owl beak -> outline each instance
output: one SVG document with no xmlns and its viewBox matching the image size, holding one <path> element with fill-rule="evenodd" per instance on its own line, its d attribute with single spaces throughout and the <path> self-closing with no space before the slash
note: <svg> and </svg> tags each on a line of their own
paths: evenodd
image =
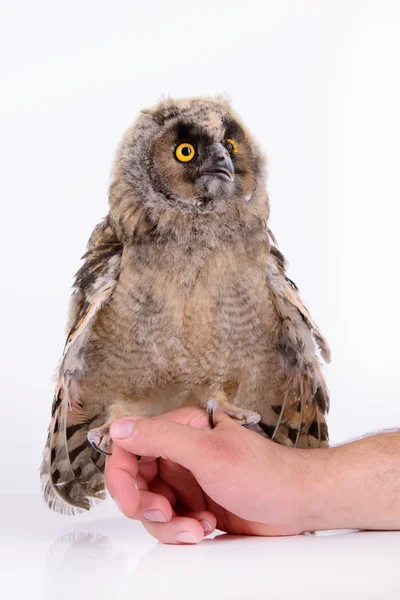
<svg viewBox="0 0 400 600">
<path fill-rule="evenodd" d="M 233 182 L 234 180 L 235 171 L 234 166 L 228 151 L 221 143 L 215 143 L 211 148 L 210 159 L 207 163 L 206 167 L 202 174 L 216 177 L 223 180 Z"/>
</svg>

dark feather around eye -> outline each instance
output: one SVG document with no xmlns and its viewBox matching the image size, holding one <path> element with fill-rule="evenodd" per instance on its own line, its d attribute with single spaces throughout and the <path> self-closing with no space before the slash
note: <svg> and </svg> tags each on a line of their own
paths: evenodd
<svg viewBox="0 0 400 600">
<path fill-rule="evenodd" d="M 237 140 L 241 138 L 242 136 L 242 130 L 240 126 L 234 119 L 228 118 L 223 118 L 223 122 L 225 129 L 225 139 L 227 138 L 231 138 Z"/>
<path fill-rule="evenodd" d="M 179 123 L 176 128 L 176 130 L 177 138 L 182 141 L 188 141 L 192 139 L 193 135 L 193 128 L 188 126 L 188 125 L 181 123 Z"/>
<path fill-rule="evenodd" d="M 176 144 L 187 142 L 191 143 L 197 148 L 201 147 L 205 147 L 213 141 L 210 137 L 204 130 L 204 129 L 195 124 L 180 121 L 174 125 L 174 131 L 176 138 Z"/>
</svg>

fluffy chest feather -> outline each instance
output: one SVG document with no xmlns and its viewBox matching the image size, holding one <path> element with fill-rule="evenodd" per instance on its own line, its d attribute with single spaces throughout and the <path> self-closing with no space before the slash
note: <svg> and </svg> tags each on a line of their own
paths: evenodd
<svg viewBox="0 0 400 600">
<path fill-rule="evenodd" d="M 189 389 L 194 386 L 236 381 L 262 370 L 262 366 L 276 336 L 277 324 L 265 280 L 266 253 L 264 247 L 252 252 L 243 247 L 236 247 L 230 251 L 204 254 L 164 254 L 133 247 L 124 254 L 120 277 L 111 302 L 100 312 L 87 347 L 88 378 L 119 390 L 131 397 L 153 388 L 173 384 Z"/>
</svg>

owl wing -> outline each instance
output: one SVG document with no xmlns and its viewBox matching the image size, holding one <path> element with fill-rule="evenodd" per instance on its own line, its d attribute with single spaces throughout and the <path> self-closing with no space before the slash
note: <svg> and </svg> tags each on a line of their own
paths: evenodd
<svg viewBox="0 0 400 600">
<path fill-rule="evenodd" d="M 56 387 L 52 407 L 51 419 L 41 469 L 41 476 L 44 498 L 48 505 L 58 512 L 77 512 L 90 507 L 89 498 L 101 498 L 103 493 L 102 479 L 98 470 L 101 467 L 90 459 L 91 449 L 87 442 L 86 436 L 89 423 L 82 409 L 79 397 L 78 383 L 85 370 L 83 350 L 98 313 L 109 300 L 116 286 L 119 276 L 123 246 L 115 234 L 108 216 L 95 228 L 89 240 L 87 250 L 83 258 L 84 263 L 76 275 L 70 306 L 68 322 L 68 335 L 58 369 Z M 89 454 L 84 473 L 75 459 L 83 453 Z M 97 454 L 94 461 L 105 460 Z"/>
<path fill-rule="evenodd" d="M 296 286 L 286 273 L 286 260 L 277 247 L 273 234 L 268 229 L 268 234 L 271 241 L 269 259 L 267 267 L 267 281 L 276 312 L 282 324 L 278 347 L 285 376 L 282 391 L 282 403 L 273 408 L 278 415 L 278 421 L 271 436 L 274 440 L 278 435 L 280 426 L 286 423 L 289 428 L 289 436 L 294 445 L 298 445 L 300 437 L 305 438 L 311 431 L 319 445 L 327 442 L 328 434 L 324 418 L 329 409 L 329 395 L 326 383 L 321 371 L 321 367 L 316 350 L 316 346 L 325 362 L 330 362 L 331 354 L 328 344 L 309 312 L 301 300 Z"/>
</svg>

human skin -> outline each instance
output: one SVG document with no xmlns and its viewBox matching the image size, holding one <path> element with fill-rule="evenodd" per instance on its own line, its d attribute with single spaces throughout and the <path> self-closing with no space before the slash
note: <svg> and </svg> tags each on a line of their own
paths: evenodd
<svg viewBox="0 0 400 600">
<path fill-rule="evenodd" d="M 216 528 L 230 533 L 266 536 L 294 535 L 309 531 L 332 529 L 400 529 L 400 432 L 393 432 L 367 437 L 345 445 L 326 449 L 301 450 L 281 446 L 239 425 L 219 410 L 215 414 L 215 429 L 210 429 L 206 412 L 198 407 L 187 406 L 156 417 L 149 418 L 137 417 L 120 419 L 111 424 L 112 455 L 107 457 L 105 473 L 106 486 L 122 512 L 129 518 L 141 520 L 147 531 L 162 542 L 174 544 L 199 542 Z M 143 457 L 138 463 L 137 454 Z"/>
</svg>

